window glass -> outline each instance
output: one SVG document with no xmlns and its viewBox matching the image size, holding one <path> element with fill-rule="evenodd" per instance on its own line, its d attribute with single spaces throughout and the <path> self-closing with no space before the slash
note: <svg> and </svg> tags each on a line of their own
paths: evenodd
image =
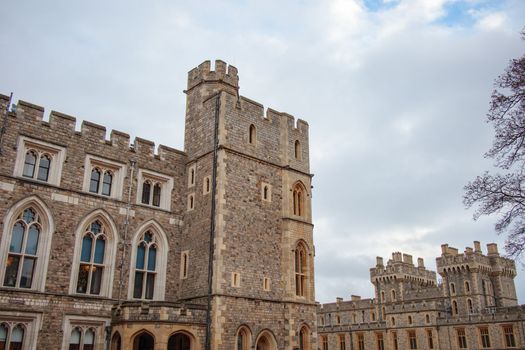
<svg viewBox="0 0 525 350">
<path fill-rule="evenodd" d="M 4 286 L 14 287 L 16 286 L 16 282 L 18 275 L 18 269 L 20 261 L 20 257 L 18 256 L 9 255 L 6 266 L 6 270 L 4 280 Z"/>
<path fill-rule="evenodd" d="M 40 231 L 38 226 L 36 225 L 31 225 L 29 229 L 28 236 L 26 244 L 26 248 L 25 252 L 28 254 L 36 255 L 37 251 L 39 236 Z"/>
<path fill-rule="evenodd" d="M 148 270 L 153 271 L 155 270 L 156 264 L 156 248 L 153 246 L 149 248 L 148 255 Z"/>
<path fill-rule="evenodd" d="M 149 204 L 150 200 L 151 185 L 150 182 L 147 181 L 143 183 L 142 196 L 142 203 L 145 204 Z"/>
<path fill-rule="evenodd" d="M 43 181 L 47 181 L 48 179 L 50 167 L 50 159 L 47 155 L 43 155 L 40 159 L 38 172 L 37 179 Z"/>
<path fill-rule="evenodd" d="M 155 278 L 155 274 L 149 273 L 147 274 L 146 289 L 146 293 L 145 298 L 148 299 L 153 299 L 154 286 Z"/>
<path fill-rule="evenodd" d="M 83 239 L 82 241 L 81 260 L 81 261 L 85 262 L 89 262 L 91 259 L 92 239 L 92 238 L 90 234 L 86 234 Z"/>
<path fill-rule="evenodd" d="M 102 194 L 105 195 L 109 196 L 111 194 L 112 178 L 113 178 L 112 174 L 108 171 L 105 171 L 103 179 Z"/>
<path fill-rule="evenodd" d="M 25 229 L 25 225 L 21 222 L 17 222 L 14 226 L 12 232 L 11 242 L 10 247 L 10 252 L 20 253 L 22 249 L 22 243 Z"/>
<path fill-rule="evenodd" d="M 159 183 L 155 184 L 153 194 L 153 205 L 159 207 L 160 205 L 161 191 L 161 187 Z"/>
<path fill-rule="evenodd" d="M 99 170 L 95 168 L 91 171 L 90 186 L 89 191 L 94 193 L 98 193 L 99 185 L 100 181 L 100 177 L 101 175 Z"/>
<path fill-rule="evenodd" d="M 31 151 L 26 154 L 24 165 L 23 174 L 24 177 L 28 177 L 32 178 L 34 174 L 35 167 L 36 161 L 36 156 L 34 152 Z"/>
<path fill-rule="evenodd" d="M 101 264 L 103 264 L 104 260 L 105 245 L 105 241 L 103 236 L 97 238 L 95 248 L 94 263 Z"/>
<path fill-rule="evenodd" d="M 140 244 L 137 248 L 136 267 L 138 269 L 142 269 L 144 268 L 145 250 L 145 246 L 144 244 Z"/>
<path fill-rule="evenodd" d="M 34 266 L 35 259 L 26 257 L 23 261 L 23 263 L 20 282 L 20 287 L 25 288 L 30 288 L 31 286 L 32 279 Z"/>
<path fill-rule="evenodd" d="M 92 266 L 92 270 L 91 285 L 90 293 L 96 295 L 100 294 L 100 292 L 102 280 L 103 267 Z"/>
<path fill-rule="evenodd" d="M 143 276 L 144 273 L 142 272 L 137 271 L 135 274 L 134 286 L 134 290 L 133 297 L 136 298 L 141 298 L 142 296 Z"/>
</svg>

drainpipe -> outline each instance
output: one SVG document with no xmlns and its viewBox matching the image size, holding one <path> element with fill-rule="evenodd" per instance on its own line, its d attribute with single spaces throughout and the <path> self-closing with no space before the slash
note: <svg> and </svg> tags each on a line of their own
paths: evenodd
<svg viewBox="0 0 525 350">
<path fill-rule="evenodd" d="M 208 287 L 207 302 L 206 327 L 205 350 L 211 350 L 211 311 L 212 291 L 213 269 L 213 261 L 215 229 L 216 196 L 217 178 L 218 139 L 218 133 L 219 115 L 221 94 L 220 91 L 217 95 L 214 120 L 214 136 L 213 155 L 212 178 L 212 197 L 210 219 L 209 255 L 208 268 Z"/>
</svg>

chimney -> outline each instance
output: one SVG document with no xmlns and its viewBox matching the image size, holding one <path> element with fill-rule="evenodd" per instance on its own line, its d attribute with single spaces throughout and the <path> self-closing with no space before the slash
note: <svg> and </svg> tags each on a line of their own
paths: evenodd
<svg viewBox="0 0 525 350">
<path fill-rule="evenodd" d="M 340 297 L 336 297 L 336 301 L 337 303 L 341 303 L 343 300 L 344 299 Z"/>
<path fill-rule="evenodd" d="M 474 249 L 475 253 L 482 253 L 481 246 L 479 241 L 474 241 Z"/>
<path fill-rule="evenodd" d="M 383 260 L 383 258 L 378 256 L 376 258 L 376 268 L 384 267 Z"/>
<path fill-rule="evenodd" d="M 355 295 L 351 295 L 351 301 L 355 301 L 353 302 L 361 300 L 361 296 Z"/>
<path fill-rule="evenodd" d="M 424 260 L 423 258 L 419 258 L 417 259 L 418 263 L 418 268 L 422 268 L 423 269 L 425 268 L 424 264 Z"/>
</svg>

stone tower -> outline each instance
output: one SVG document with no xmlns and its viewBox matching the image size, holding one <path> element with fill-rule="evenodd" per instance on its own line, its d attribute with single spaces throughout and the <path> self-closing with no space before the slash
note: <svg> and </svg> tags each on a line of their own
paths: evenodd
<svg viewBox="0 0 525 350">
<path fill-rule="evenodd" d="M 187 175 L 187 210 L 184 246 L 182 250 L 200 251 L 199 255 L 191 258 L 192 264 L 197 264 L 199 272 L 190 276 L 181 283 L 181 299 L 196 301 L 208 296 L 208 275 L 212 274 L 210 292 L 212 349 L 234 349 L 241 333 L 247 343 L 257 343 L 261 349 L 288 349 L 299 347 L 300 341 L 312 348 L 317 348 L 314 336 L 315 318 L 312 224 L 311 219 L 311 175 L 309 171 L 308 124 L 289 115 L 270 109 L 265 114 L 263 105 L 238 95 L 239 81 L 236 68 L 216 60 L 214 70 L 208 60 L 189 72 L 187 90 L 185 150 L 188 156 Z M 211 236 L 214 244 L 208 250 Z M 212 252 L 212 263 L 208 262 Z"/>
<path fill-rule="evenodd" d="M 514 261 L 500 256 L 496 243 L 487 244 L 487 256 L 482 253 L 480 242 L 474 241 L 474 248 L 466 247 L 464 253 L 459 253 L 457 248 L 450 247 L 446 244 L 442 245 L 442 255 L 436 259 L 438 270 L 443 279 L 443 293 L 450 301 L 452 314 L 476 314 L 488 308 L 515 306 L 517 302 L 517 298 L 513 280 L 516 275 L 516 270 Z"/>
</svg>

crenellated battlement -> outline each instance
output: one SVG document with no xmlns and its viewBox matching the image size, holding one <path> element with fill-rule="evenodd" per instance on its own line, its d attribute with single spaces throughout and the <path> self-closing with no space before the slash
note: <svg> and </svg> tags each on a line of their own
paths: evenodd
<svg viewBox="0 0 525 350">
<path fill-rule="evenodd" d="M 436 281 L 436 273 L 425 268 L 423 258 L 417 258 L 418 266 L 414 266 L 412 255 L 406 254 L 399 252 L 392 252 L 392 259 L 389 259 L 386 266 L 383 263 L 383 257 L 376 257 L 376 267 L 370 269 L 371 282 L 390 282 L 395 280 L 398 281 L 410 281 L 424 284 L 435 285 Z"/>
<path fill-rule="evenodd" d="M 487 244 L 487 255 L 483 255 L 479 241 L 474 241 L 474 248 L 466 247 L 463 253 L 460 253 L 458 249 L 445 244 L 441 245 L 442 253 L 436 260 L 438 271 L 441 275 L 449 274 L 462 273 L 465 271 L 477 271 L 487 273 L 496 273 L 506 275 L 512 277 L 516 275 L 516 270 L 514 261 L 500 256 L 498 251 L 497 244 L 493 243 Z"/>
<path fill-rule="evenodd" d="M 221 60 L 215 60 L 215 69 L 211 71 L 211 64 L 210 60 L 206 60 L 197 67 L 192 69 L 188 74 L 187 90 L 190 90 L 196 86 L 204 82 L 221 82 L 229 85 L 237 89 L 239 88 L 239 80 L 237 68 L 231 65 L 227 65 L 227 63 Z"/>
<path fill-rule="evenodd" d="M 49 122 L 44 121 L 44 107 L 23 100 L 19 100 L 13 111 L 9 113 L 9 117 L 24 120 L 33 124 L 38 123 L 62 134 L 73 136 L 80 137 L 87 142 L 105 144 L 112 146 L 117 151 L 133 151 L 140 155 L 149 156 L 153 158 L 158 158 L 162 160 L 171 159 L 185 155 L 185 152 L 163 145 L 159 145 L 155 150 L 155 142 L 138 137 L 137 136 L 131 144 L 129 134 L 116 130 L 111 130 L 109 141 L 106 137 L 107 127 L 85 120 L 81 122 L 80 131 L 76 131 L 76 117 L 52 110 L 49 115 Z M 9 102 L 9 97 L 0 94 L 0 100 Z"/>
</svg>

